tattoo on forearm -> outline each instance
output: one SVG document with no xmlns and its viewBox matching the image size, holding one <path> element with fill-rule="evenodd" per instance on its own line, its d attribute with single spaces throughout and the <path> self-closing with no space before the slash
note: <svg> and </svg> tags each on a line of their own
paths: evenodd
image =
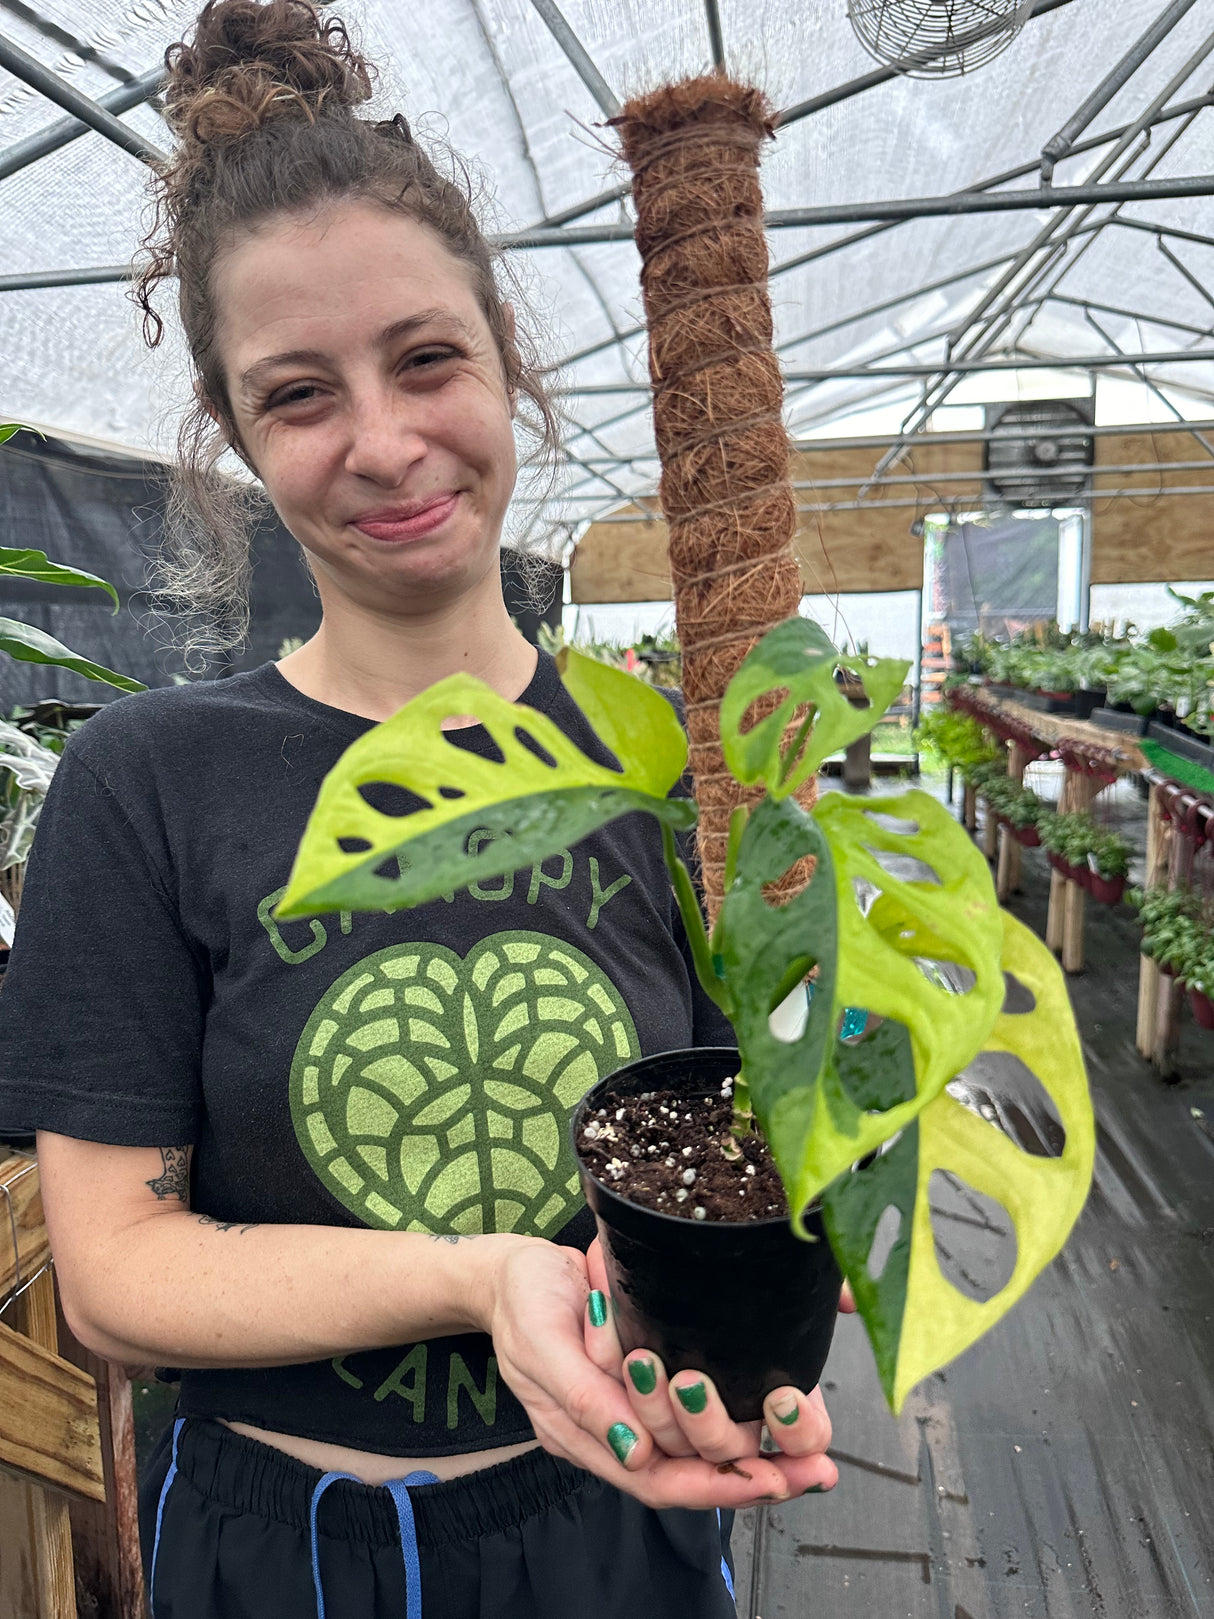
<svg viewBox="0 0 1214 1619">
<path fill-rule="evenodd" d="M 456 1244 L 462 1241 L 475 1240 L 473 1235 L 449 1234 L 430 1234 L 430 1240 L 434 1242 L 444 1242 L 450 1244 Z"/>
<path fill-rule="evenodd" d="M 207 1215 L 200 1215 L 197 1222 L 203 1226 L 213 1227 L 220 1231 L 225 1232 L 236 1230 L 239 1235 L 257 1228 L 257 1223 L 241 1223 L 237 1221 L 221 1221 Z"/>
<path fill-rule="evenodd" d="M 162 1160 L 162 1174 L 146 1183 L 159 1201 L 175 1197 L 184 1203 L 188 1200 L 189 1184 L 188 1147 L 183 1147 L 159 1148 Z"/>
</svg>

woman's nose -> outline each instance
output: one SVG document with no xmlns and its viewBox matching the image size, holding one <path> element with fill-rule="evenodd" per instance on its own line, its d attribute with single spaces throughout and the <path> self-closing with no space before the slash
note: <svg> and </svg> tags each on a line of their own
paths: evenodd
<svg viewBox="0 0 1214 1619">
<path fill-rule="evenodd" d="M 428 446 L 424 435 L 397 398 L 376 393 L 356 402 L 350 416 L 350 441 L 345 463 L 347 471 L 387 489 L 397 488 L 404 480 L 411 468 L 425 456 Z"/>
</svg>

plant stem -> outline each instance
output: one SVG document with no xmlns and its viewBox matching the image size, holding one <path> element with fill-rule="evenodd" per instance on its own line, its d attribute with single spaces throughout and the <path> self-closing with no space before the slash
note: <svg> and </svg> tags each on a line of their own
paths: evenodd
<svg viewBox="0 0 1214 1619">
<path fill-rule="evenodd" d="M 702 987 L 727 1018 L 732 1019 L 734 1009 L 732 995 L 727 985 L 715 971 L 704 919 L 699 900 L 689 872 L 678 851 L 673 832 L 667 824 L 662 823 L 663 852 L 691 952 L 693 964 Z"/>
</svg>

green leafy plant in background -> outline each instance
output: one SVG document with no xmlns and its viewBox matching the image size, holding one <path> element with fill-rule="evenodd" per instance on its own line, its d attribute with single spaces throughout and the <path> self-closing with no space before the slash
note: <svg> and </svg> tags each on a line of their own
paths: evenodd
<svg viewBox="0 0 1214 1619">
<path fill-rule="evenodd" d="M 1142 952 L 1186 982 L 1209 996 L 1214 979 L 1214 902 L 1186 885 L 1171 889 L 1129 890 L 1126 899 L 1138 912 L 1143 932 Z"/>
<path fill-rule="evenodd" d="M 792 795 L 829 755 L 876 724 L 905 681 L 904 662 L 841 656 L 816 624 L 796 618 L 774 628 L 744 660 L 721 705 L 721 743 L 736 780 L 764 790 L 758 804 L 732 817 L 721 908 L 710 934 L 674 835 L 696 821 L 695 804 L 668 796 L 686 767 L 687 739 L 667 699 L 626 673 L 565 648 L 557 658 L 561 679 L 619 765 L 607 770 L 581 753 L 548 719 L 461 675 L 436 684 L 349 748 L 322 786 L 277 916 L 412 906 L 551 858 L 604 822 L 639 808 L 655 816 L 698 977 L 738 1034 L 740 1070 L 735 1128 L 747 1129 L 752 1109 L 782 1176 L 797 1231 L 805 1209 L 820 1202 L 833 1249 L 854 1288 L 889 1401 L 898 1409 L 914 1383 L 970 1344 L 1009 1308 L 1060 1248 L 1087 1194 L 1095 1136 L 1077 1034 L 1058 966 L 1033 934 L 999 911 L 985 860 L 942 805 L 919 791 L 871 801 L 827 793 L 809 815 Z M 928 1186 L 939 1169 L 1000 1200 L 1016 1225 L 1017 1267 L 1005 1288 L 981 1305 L 958 1291 L 939 1268 Z M 1054 1101 L 1067 1137 L 1057 1159 L 1033 1158 L 947 1089 L 981 1051 L 1007 1052 L 1028 1065 Z M 497 745 L 499 761 L 453 745 L 442 723 L 457 714 L 474 716 Z M 794 1039 L 773 1031 L 771 1013 L 813 976 L 806 1021 Z M 418 807 L 403 817 L 379 813 L 360 789 L 388 782 L 416 794 Z M 783 906 L 767 899 L 768 886 L 807 854 L 816 860 L 812 881 Z M 868 1269 L 876 1225 L 892 1206 L 900 1229 L 880 1274 Z M 1005 974 L 1025 985 L 1030 1012 L 1009 1011 Z M 860 1006 L 869 1013 L 862 1036 L 842 1036 L 845 1013 Z M 866 708 L 841 695 L 840 676 L 864 693 Z"/>
<path fill-rule="evenodd" d="M 20 899 L 22 870 L 31 846 L 41 806 L 71 721 L 62 729 L 49 719 L 38 720 L 35 710 L 17 710 L 8 721 L 0 721 L 0 890 L 16 908 Z M 0 616 L 0 651 L 20 661 L 65 667 L 87 677 L 131 692 L 146 689 L 140 682 L 107 669 L 75 653 L 38 627 Z M 0 546 L 0 578 L 18 578 L 57 585 L 102 589 L 112 598 L 117 613 L 120 601 L 113 585 L 87 572 L 53 563 L 40 549 Z M 0 425 L 0 446 L 21 429 L 15 423 Z"/>
<path fill-rule="evenodd" d="M 125 691 L 145 690 L 142 683 L 107 669 L 73 652 L 40 628 L 0 616 L 0 651 L 22 661 L 66 667 L 88 678 L 108 683 Z M 95 575 L 50 561 L 42 551 L 31 548 L 0 547 L 0 578 L 19 578 L 58 585 L 102 589 L 113 599 L 115 612 L 119 611 L 119 598 L 113 586 Z M 19 424 L 0 424 L 0 446 L 21 429 Z"/>
<path fill-rule="evenodd" d="M 1104 878 L 1111 879 L 1127 874 L 1132 851 L 1130 844 L 1116 832 L 1101 827 L 1088 811 L 1060 814 L 1048 812 L 1039 817 L 1038 828 L 1041 844 L 1072 867 L 1088 867 Z"/>
<path fill-rule="evenodd" d="M 972 784 L 976 773 L 990 767 L 1003 768 L 1004 750 L 973 716 L 939 705 L 923 712 L 914 734 L 915 745 L 923 751 L 934 755 L 956 770 L 964 780 Z"/>
<path fill-rule="evenodd" d="M 1018 830 L 1037 825 L 1042 815 L 1048 812 L 1034 792 L 1004 774 L 993 773 L 983 778 L 981 791 L 991 809 Z"/>
</svg>

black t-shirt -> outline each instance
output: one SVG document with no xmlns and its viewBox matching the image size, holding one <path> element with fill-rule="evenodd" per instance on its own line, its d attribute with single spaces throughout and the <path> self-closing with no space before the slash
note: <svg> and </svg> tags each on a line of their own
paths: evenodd
<svg viewBox="0 0 1214 1619">
<path fill-rule="evenodd" d="M 229 679 L 137 694 L 110 704 L 69 740 L 42 813 L 0 1008 L 0 1130 L 43 1129 L 82 1139 L 133 1146 L 194 1146 L 191 1207 L 220 1221 L 358 1226 L 448 1234 L 517 1230 L 585 1249 L 593 1233 L 568 1143 L 567 1117 L 590 1084 L 633 1056 L 695 1044 L 732 1043 L 731 1031 L 694 981 L 653 818 L 632 812 L 543 864 L 407 911 L 332 915 L 277 924 L 272 917 L 324 775 L 372 722 L 305 697 L 270 664 Z M 181 1410 L 390 1454 L 439 1455 L 519 1442 L 532 1436 L 524 1410 L 499 1376 L 487 1335 L 468 1334 L 281 1368 L 188 1370 L 182 1376 Z M 543 653 L 523 700 L 547 715 L 595 760 L 613 763 Z M 455 734 L 466 748 L 487 750 L 488 733 L 476 726 Z M 317 1289 L 341 1284 L 317 1274 Z"/>
</svg>

